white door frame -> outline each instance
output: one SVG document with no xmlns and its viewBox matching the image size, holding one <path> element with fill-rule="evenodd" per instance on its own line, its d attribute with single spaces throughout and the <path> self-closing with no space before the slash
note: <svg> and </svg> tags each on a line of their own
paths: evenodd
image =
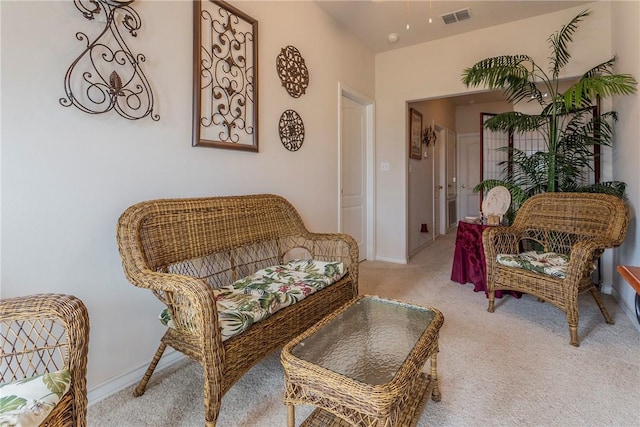
<svg viewBox="0 0 640 427">
<path fill-rule="evenodd" d="M 438 214 L 438 230 L 434 231 L 434 239 L 447 234 L 446 202 L 446 190 L 444 187 L 446 180 L 446 158 L 445 160 L 446 150 L 447 128 L 434 121 L 433 125 L 434 129 L 437 133 L 437 138 L 435 144 L 437 148 L 434 147 L 434 164 L 433 168 L 434 178 L 434 191 L 438 191 L 437 203 L 434 201 L 433 212 L 434 218 Z M 435 185 L 439 186 L 436 190 Z M 436 174 L 438 177 L 436 180 Z"/>
<path fill-rule="evenodd" d="M 365 108 L 365 133 L 365 149 L 366 151 L 365 156 L 366 208 L 365 212 L 366 218 L 366 259 L 371 260 L 375 259 L 375 176 L 375 104 L 373 100 L 366 96 L 339 82 L 338 85 L 338 133 L 337 137 L 338 143 L 338 187 L 337 191 L 338 209 L 338 230 L 342 233 L 342 199 L 341 195 L 342 181 L 342 122 L 341 118 L 342 114 L 342 96 L 347 97 Z"/>
</svg>

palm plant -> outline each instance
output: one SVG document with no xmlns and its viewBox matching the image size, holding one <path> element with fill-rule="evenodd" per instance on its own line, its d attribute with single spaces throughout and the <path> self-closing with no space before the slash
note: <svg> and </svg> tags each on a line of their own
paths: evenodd
<svg viewBox="0 0 640 427">
<path fill-rule="evenodd" d="M 586 72 L 563 93 L 560 89 L 560 73 L 571 57 L 568 47 L 579 24 L 591 11 L 585 10 L 548 38 L 551 50 L 549 71 L 545 71 L 529 55 L 506 55 L 485 59 L 464 70 L 462 81 L 468 87 L 484 86 L 490 89 L 502 89 L 508 102 L 535 101 L 542 107 L 540 114 L 527 114 L 515 111 L 499 114 L 485 121 L 484 127 L 493 131 L 512 132 L 522 134 L 533 131 L 540 132 L 546 149 L 532 153 L 515 148 L 504 147 L 499 149 L 508 152 L 508 160 L 500 163 L 504 170 L 504 178 L 500 180 L 484 180 L 476 187 L 475 191 L 487 190 L 497 185 L 505 185 L 511 192 L 515 209 L 531 195 L 543 192 L 568 191 L 604 192 L 624 197 L 626 184 L 616 181 L 587 185 L 581 184 L 586 170 L 593 169 L 593 160 L 596 155 L 593 148 L 597 145 L 610 146 L 613 140 L 613 122 L 618 119 L 615 112 L 593 114 L 593 106 L 599 99 L 616 95 L 626 95 L 636 92 L 637 81 L 629 74 L 613 74 L 615 57 L 595 66 Z"/>
</svg>

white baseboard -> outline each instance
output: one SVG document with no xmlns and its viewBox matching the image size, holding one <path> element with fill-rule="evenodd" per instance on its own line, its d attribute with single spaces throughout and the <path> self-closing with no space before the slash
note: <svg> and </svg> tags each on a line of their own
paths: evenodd
<svg viewBox="0 0 640 427">
<path fill-rule="evenodd" d="M 408 259 L 406 258 L 389 257 L 381 256 L 376 256 L 375 260 L 378 261 L 382 261 L 400 264 L 408 264 Z"/>
<path fill-rule="evenodd" d="M 413 257 L 416 254 L 425 248 L 435 243 L 435 240 L 430 240 L 420 245 L 411 251 L 410 250 L 409 257 L 409 258 Z"/>
<path fill-rule="evenodd" d="M 138 382 L 143 377 L 149 364 L 145 364 L 127 373 L 122 374 L 89 390 L 87 394 L 88 402 L 88 407 Z M 158 363 L 154 372 L 157 372 L 186 358 L 182 353 L 178 352 L 171 348 L 167 347 L 167 349 Z"/>
</svg>

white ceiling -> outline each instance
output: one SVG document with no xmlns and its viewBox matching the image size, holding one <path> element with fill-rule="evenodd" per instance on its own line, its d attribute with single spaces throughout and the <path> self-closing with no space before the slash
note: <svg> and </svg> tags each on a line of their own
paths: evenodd
<svg viewBox="0 0 640 427">
<path fill-rule="evenodd" d="M 373 52 L 377 53 L 454 35 L 496 25 L 552 12 L 588 3 L 590 1 L 546 0 L 514 0 L 492 1 L 468 0 L 463 1 L 423 0 L 316 0 L 317 5 L 335 19 L 340 25 L 354 34 L 366 44 Z M 462 10 L 470 7 L 470 19 L 447 25 L 442 20 L 441 15 Z M 388 43 L 387 36 L 391 33 L 397 33 L 399 38 L 396 43 Z M 432 17 L 432 23 L 428 23 L 428 17 Z M 411 29 L 405 29 L 408 22 Z"/>
</svg>

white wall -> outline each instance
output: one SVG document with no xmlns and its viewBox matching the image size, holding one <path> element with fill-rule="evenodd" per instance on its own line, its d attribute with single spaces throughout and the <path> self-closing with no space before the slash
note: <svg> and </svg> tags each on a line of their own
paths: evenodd
<svg viewBox="0 0 640 427">
<path fill-rule="evenodd" d="M 614 178 L 628 183 L 627 193 L 631 210 L 630 228 L 625 241 L 618 252 L 618 258 L 616 264 L 640 266 L 640 228 L 637 221 L 638 206 L 640 205 L 640 180 L 637 167 L 640 163 L 640 148 L 638 137 L 640 133 L 640 96 L 637 92 L 635 95 L 616 98 L 613 103 L 613 109 L 618 112 L 619 120 L 615 129 L 615 143 L 613 155 Z M 636 80 L 640 80 L 640 50 L 638 46 L 640 39 L 640 30 L 638 24 L 640 20 L 640 1 L 621 1 L 612 3 L 612 20 L 616 23 L 612 27 L 612 50 L 617 56 L 616 73 L 632 74 Z M 619 299 L 623 308 L 635 322 L 634 307 L 635 292 L 619 275 L 615 275 L 614 293 Z"/>
<path fill-rule="evenodd" d="M 124 279 L 115 239 L 115 227 L 119 214 L 132 203 L 147 199 L 269 192 L 284 195 L 297 207 L 310 230 L 336 231 L 338 222 L 337 111 L 339 81 L 374 99 L 374 56 L 361 43 L 335 26 L 329 17 L 312 2 L 231 2 L 259 21 L 259 154 L 191 146 L 192 58 L 192 1 L 137 1 L 132 5 L 144 22 L 136 38 L 125 37 L 132 51 L 146 55 L 143 69 L 153 89 L 160 122 L 143 119 L 129 122 L 114 113 L 87 115 L 74 107 L 64 108 L 57 101 L 64 95 L 63 80 L 66 70 L 85 45 L 74 38 L 77 31 L 83 31 L 93 40 L 104 24 L 84 19 L 71 1 L 1 1 L 2 118 L 2 297 L 43 292 L 71 293 L 81 298 L 89 308 L 91 327 L 88 379 L 89 390 L 149 363 L 163 330 L 156 318 L 161 306 L 149 291 L 135 288 Z M 287 94 L 276 75 L 275 59 L 281 48 L 291 44 L 299 49 L 311 74 L 307 93 L 296 100 Z M 306 135 L 302 148 L 296 152 L 286 151 L 278 137 L 279 114 L 291 107 L 304 119 Z"/>
<path fill-rule="evenodd" d="M 485 88 L 467 89 L 461 82 L 462 71 L 481 59 L 498 55 L 527 53 L 537 62 L 546 65 L 549 52 L 547 38 L 586 7 L 582 6 L 553 13 L 422 44 L 377 54 L 375 59 L 376 73 L 376 157 L 378 162 L 390 162 L 390 171 L 377 173 L 376 247 L 379 258 L 401 262 L 407 258 L 407 208 L 406 105 L 407 101 L 434 98 L 478 91 Z M 594 13 L 581 24 L 572 44 L 572 59 L 563 76 L 581 75 L 584 71 L 611 57 L 611 5 L 607 2 L 596 2 L 587 5 Z"/>
</svg>

